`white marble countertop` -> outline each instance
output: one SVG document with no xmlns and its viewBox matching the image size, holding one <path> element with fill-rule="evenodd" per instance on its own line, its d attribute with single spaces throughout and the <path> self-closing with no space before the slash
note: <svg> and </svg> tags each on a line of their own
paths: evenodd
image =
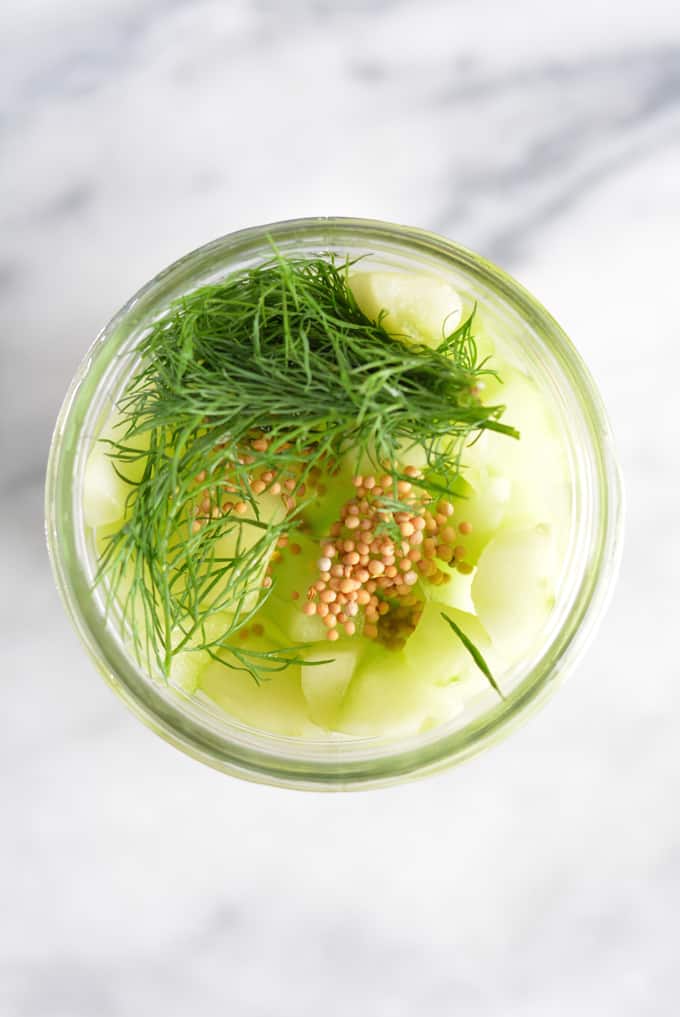
<svg viewBox="0 0 680 1017">
<path fill-rule="evenodd" d="M 680 9 L 668 0 L 580 0 L 556 7 L 539 0 L 448 2 L 102 0 L 5 0 L 0 13 L 0 368 L 2 448 L 0 554 L 1 761 L 3 788 L 0 882 L 0 1014 L 4 1017 L 135 1017 L 139 1015 L 265 1017 L 450 1017 L 629 1017 L 677 1014 L 678 915 L 680 911 L 680 672 L 669 634 L 679 618 L 680 430 L 672 385 L 680 364 Z M 244 225 L 309 214 L 366 215 L 435 229 L 496 259 L 542 299 L 571 334 L 600 382 L 616 432 L 628 495 L 627 540 L 621 579 L 609 614 L 579 671 L 545 710 L 501 746 L 455 772 L 390 791 L 342 796 L 303 795 L 246 785 L 201 767 L 148 733 L 98 679 L 71 630 L 53 588 L 42 537 L 42 483 L 50 429 L 68 381 L 95 332 L 128 295 L 167 262 L 208 239 Z"/>
</svg>

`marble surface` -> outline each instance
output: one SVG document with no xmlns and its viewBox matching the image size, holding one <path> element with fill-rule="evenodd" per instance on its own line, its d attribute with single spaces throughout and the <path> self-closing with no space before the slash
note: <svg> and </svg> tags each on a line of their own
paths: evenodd
<svg viewBox="0 0 680 1017">
<path fill-rule="evenodd" d="M 678 413 L 672 385 L 680 364 L 680 9 L 668 0 L 580 0 L 556 7 L 536 0 L 452 2 L 97 0 L 4 0 L 0 12 L 0 192 L 1 662 L 0 1013 L 5 1017 L 168 1017 L 409 1016 L 536 1017 L 675 1015 L 680 897 L 680 674 L 670 635 L 677 624 L 680 508 Z M 621 577 L 609 614 L 580 669 L 553 702 L 508 742 L 455 772 L 390 791 L 342 796 L 305 795 L 249 786 L 203 768 L 153 737 L 117 702 L 85 658 L 57 600 L 43 547 L 41 491 L 50 430 L 66 385 L 92 337 L 122 301 L 161 266 L 207 239 L 244 225 L 305 214 L 365 215 L 433 228 L 487 254 L 539 295 L 573 337 L 600 382 L 616 432 L 628 495 L 627 539 Z"/>
</svg>

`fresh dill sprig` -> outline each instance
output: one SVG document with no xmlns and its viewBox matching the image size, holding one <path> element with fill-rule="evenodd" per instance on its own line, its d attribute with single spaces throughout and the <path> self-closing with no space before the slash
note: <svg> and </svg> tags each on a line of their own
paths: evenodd
<svg viewBox="0 0 680 1017">
<path fill-rule="evenodd" d="M 151 327 L 135 352 L 141 363 L 117 406 L 123 420 L 122 437 L 109 443 L 116 470 L 130 485 L 125 523 L 107 540 L 96 581 L 105 583 L 109 604 L 118 603 L 132 632 L 137 657 L 167 677 L 174 654 L 185 649 L 205 649 L 215 655 L 228 649 L 234 665 L 254 675 L 298 661 L 295 647 L 267 654 L 254 652 L 233 639 L 267 598 L 262 572 L 279 537 L 299 524 L 303 507 L 299 502 L 278 522 L 261 517 L 261 504 L 248 482 L 254 471 L 293 477 L 302 486 L 314 469 L 332 470 L 349 450 L 394 478 L 391 507 L 399 510 L 400 453 L 415 445 L 424 449 L 427 465 L 413 485 L 433 496 L 453 495 L 464 444 L 485 429 L 516 437 L 515 429 L 501 422 L 503 406 L 484 406 L 474 393 L 479 376 L 493 372 L 477 358 L 472 315 L 434 348 L 396 338 L 361 312 L 347 281 L 352 262 L 337 263 L 333 257 L 285 258 L 277 253 L 269 262 L 182 296 Z M 196 528 L 196 506 L 226 478 L 248 512 L 212 516 Z M 205 617 L 227 611 L 231 619 L 217 635 L 207 632 Z M 126 468 L 141 461 L 144 473 L 136 483 L 127 478 Z M 253 435 L 266 435 L 262 450 L 253 449 Z"/>
<path fill-rule="evenodd" d="M 483 656 L 477 647 L 469 638 L 460 626 L 444 612 L 441 612 L 441 616 L 449 625 L 473 659 L 475 663 L 485 676 L 493 688 L 501 699 L 505 698 L 499 686 Z"/>
</svg>

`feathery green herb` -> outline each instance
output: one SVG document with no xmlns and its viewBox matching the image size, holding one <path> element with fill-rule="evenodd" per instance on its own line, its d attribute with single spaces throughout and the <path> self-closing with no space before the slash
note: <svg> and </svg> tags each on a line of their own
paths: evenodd
<svg viewBox="0 0 680 1017">
<path fill-rule="evenodd" d="M 505 698 L 484 658 L 479 650 L 462 629 L 459 625 L 446 614 L 441 611 L 441 617 L 447 622 L 471 656 L 477 666 L 482 672 L 501 699 Z"/>
<path fill-rule="evenodd" d="M 422 477 L 412 483 L 434 496 L 453 495 L 464 444 L 485 429 L 516 437 L 518 432 L 500 421 L 503 406 L 484 406 L 473 392 L 476 381 L 491 370 L 477 358 L 472 315 L 434 348 L 399 340 L 362 313 L 348 285 L 349 260 L 338 265 L 333 257 L 285 258 L 277 254 L 269 262 L 182 296 L 154 323 L 136 351 L 141 363 L 117 406 L 123 417 L 122 437 L 111 442 L 110 453 L 118 473 L 130 484 L 126 520 L 108 541 L 101 557 L 98 581 L 104 580 L 110 604 L 122 604 L 123 617 L 130 621 L 138 658 L 168 676 L 173 654 L 186 649 L 204 649 L 215 656 L 228 648 L 232 665 L 247 670 L 257 679 L 298 659 L 299 646 L 270 653 L 256 653 L 234 639 L 270 593 L 263 587 L 263 571 L 279 537 L 300 523 L 305 502 L 298 497 L 285 518 L 268 513 L 248 482 L 254 471 L 269 471 L 303 485 L 314 468 L 329 472 L 349 450 L 394 478 L 394 489 L 384 496 L 391 507 L 402 507 L 397 492 L 400 454 L 416 445 L 424 448 L 427 464 Z M 243 516 L 230 512 L 195 525 L 197 504 L 226 479 L 248 510 Z M 205 617 L 228 611 L 231 618 L 217 635 L 206 630 Z M 142 478 L 133 484 L 125 469 L 142 460 Z M 266 450 L 252 448 L 253 435 L 266 435 Z M 139 450 L 141 437 L 149 448 Z"/>
</svg>

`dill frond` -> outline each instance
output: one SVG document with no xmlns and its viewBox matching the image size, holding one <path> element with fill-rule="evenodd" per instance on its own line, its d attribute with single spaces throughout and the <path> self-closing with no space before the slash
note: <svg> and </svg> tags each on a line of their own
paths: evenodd
<svg viewBox="0 0 680 1017">
<path fill-rule="evenodd" d="M 234 641 L 234 637 L 270 595 L 262 582 L 263 569 L 279 537 L 299 524 L 304 505 L 298 502 L 278 523 L 264 520 L 248 480 L 256 470 L 294 476 L 302 486 L 313 469 L 330 470 L 350 451 L 392 477 L 395 488 L 385 503 L 398 510 L 399 449 L 420 446 L 428 463 L 414 484 L 433 496 L 454 496 L 464 444 L 486 429 L 517 437 L 517 432 L 500 420 L 504 407 L 483 405 L 473 392 L 476 380 L 492 371 L 479 359 L 473 333 L 474 313 L 434 349 L 395 337 L 362 313 L 347 282 L 351 261 L 337 263 L 333 257 L 285 258 L 277 253 L 269 262 L 182 296 L 151 327 L 136 351 L 141 363 L 117 406 L 124 422 L 120 439 L 111 442 L 109 453 L 120 476 L 126 479 L 126 466 L 143 458 L 142 478 L 130 486 L 127 517 L 102 552 L 97 582 L 105 582 L 109 603 L 118 602 L 133 633 L 135 653 L 146 666 L 168 676 L 174 654 L 190 646 L 215 654 L 228 648 L 238 665 L 255 676 L 298 660 L 295 647 L 263 656 Z M 226 477 L 248 514 L 226 513 L 196 526 L 196 505 Z M 219 635 L 207 635 L 205 617 L 228 611 L 231 621 Z M 253 450 L 253 435 L 266 435 L 266 449 Z M 139 436 L 147 437 L 148 450 L 139 451 Z"/>
</svg>

